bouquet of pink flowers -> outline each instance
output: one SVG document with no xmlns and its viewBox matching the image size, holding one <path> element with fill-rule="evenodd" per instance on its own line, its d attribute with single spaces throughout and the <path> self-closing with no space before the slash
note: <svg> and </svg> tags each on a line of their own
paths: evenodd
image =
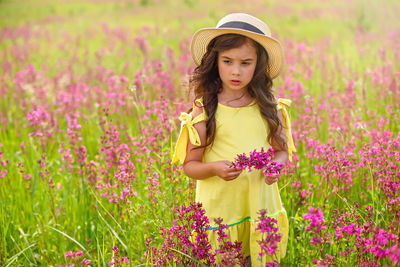
<svg viewBox="0 0 400 267">
<path fill-rule="evenodd" d="M 265 176 L 276 175 L 280 175 L 281 170 L 285 164 L 272 160 L 274 156 L 274 151 L 270 147 L 266 153 L 262 147 L 260 153 L 255 150 L 250 152 L 248 158 L 246 153 L 240 154 L 236 157 L 232 163 L 234 167 L 238 167 L 243 170 L 248 169 L 249 172 L 252 171 L 252 168 L 257 169 L 263 169 L 263 173 Z"/>
</svg>

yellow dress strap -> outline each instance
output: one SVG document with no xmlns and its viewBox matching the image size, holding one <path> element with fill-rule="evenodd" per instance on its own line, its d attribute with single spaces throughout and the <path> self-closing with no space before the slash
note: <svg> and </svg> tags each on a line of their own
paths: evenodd
<svg viewBox="0 0 400 267">
<path fill-rule="evenodd" d="M 288 148 L 289 158 L 290 161 L 292 161 L 292 153 L 297 151 L 295 147 L 292 135 L 291 123 L 290 118 L 288 112 L 286 108 L 290 106 L 292 101 L 288 99 L 280 98 L 278 100 L 277 110 L 281 110 L 283 119 L 283 123 L 285 130 Z"/>
<path fill-rule="evenodd" d="M 201 144 L 200 138 L 198 133 L 196 129 L 194 128 L 194 124 L 202 121 L 206 121 L 208 118 L 205 111 L 203 106 L 202 99 L 197 99 L 194 104 L 199 103 L 203 108 L 203 112 L 194 118 L 192 118 L 192 113 L 189 114 L 183 111 L 179 117 L 179 119 L 181 122 L 181 128 L 180 133 L 177 140 L 172 161 L 174 163 L 179 160 L 181 164 L 185 161 L 186 155 L 187 146 L 188 138 L 192 144 L 196 146 L 200 146 Z"/>
</svg>

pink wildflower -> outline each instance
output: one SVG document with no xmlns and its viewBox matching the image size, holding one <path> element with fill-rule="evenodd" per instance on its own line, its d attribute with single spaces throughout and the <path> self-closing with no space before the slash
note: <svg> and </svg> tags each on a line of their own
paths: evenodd
<svg viewBox="0 0 400 267">
<path fill-rule="evenodd" d="M 285 164 L 272 160 L 274 156 L 274 152 L 272 148 L 269 148 L 266 153 L 262 147 L 260 153 L 254 150 L 249 153 L 249 158 L 245 153 L 237 155 L 237 156 L 232 163 L 234 167 L 238 167 L 243 170 L 248 169 L 249 173 L 253 168 L 258 170 L 263 169 L 263 173 L 265 176 L 274 175 L 279 175 L 284 165 Z"/>
<path fill-rule="evenodd" d="M 324 229 L 326 228 L 326 224 L 325 223 L 323 214 L 319 207 L 315 208 L 311 207 L 309 207 L 308 211 L 303 217 L 305 221 L 310 221 L 310 225 L 305 227 L 306 231 L 311 231 L 315 233 L 319 233 Z"/>
</svg>

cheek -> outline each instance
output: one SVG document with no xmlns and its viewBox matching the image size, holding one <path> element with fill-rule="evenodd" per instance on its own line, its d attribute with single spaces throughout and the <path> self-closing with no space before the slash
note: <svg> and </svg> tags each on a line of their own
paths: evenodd
<svg viewBox="0 0 400 267">
<path fill-rule="evenodd" d="M 246 72 L 247 76 L 251 79 L 253 76 L 255 71 L 255 67 L 250 67 L 252 68 L 248 68 L 248 70 Z"/>
<path fill-rule="evenodd" d="M 217 68 L 219 73 L 223 72 L 223 68 L 220 62 L 217 63 Z"/>
<path fill-rule="evenodd" d="M 220 76 L 222 76 L 226 75 L 227 71 L 227 68 L 222 66 L 218 66 L 218 68 Z"/>
</svg>

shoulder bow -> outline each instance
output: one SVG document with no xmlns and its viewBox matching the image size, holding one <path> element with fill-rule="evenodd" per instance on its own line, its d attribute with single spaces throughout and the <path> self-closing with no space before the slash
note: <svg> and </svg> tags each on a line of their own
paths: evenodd
<svg viewBox="0 0 400 267">
<path fill-rule="evenodd" d="M 179 160 L 182 165 L 186 157 L 187 143 L 189 139 L 192 144 L 196 146 L 201 146 L 201 141 L 198 133 L 194 126 L 194 124 L 208 119 L 204 111 L 193 119 L 191 114 L 186 113 L 182 112 L 178 119 L 181 121 L 181 128 L 179 136 L 176 144 L 172 162 L 173 163 Z"/>
<path fill-rule="evenodd" d="M 290 118 L 288 112 L 286 108 L 290 106 L 292 101 L 288 99 L 280 98 L 278 99 L 277 110 L 281 110 L 283 119 L 283 125 L 284 125 L 287 142 L 289 156 L 289 160 L 292 161 L 292 153 L 297 151 L 296 150 L 292 135 L 291 123 Z"/>
</svg>

